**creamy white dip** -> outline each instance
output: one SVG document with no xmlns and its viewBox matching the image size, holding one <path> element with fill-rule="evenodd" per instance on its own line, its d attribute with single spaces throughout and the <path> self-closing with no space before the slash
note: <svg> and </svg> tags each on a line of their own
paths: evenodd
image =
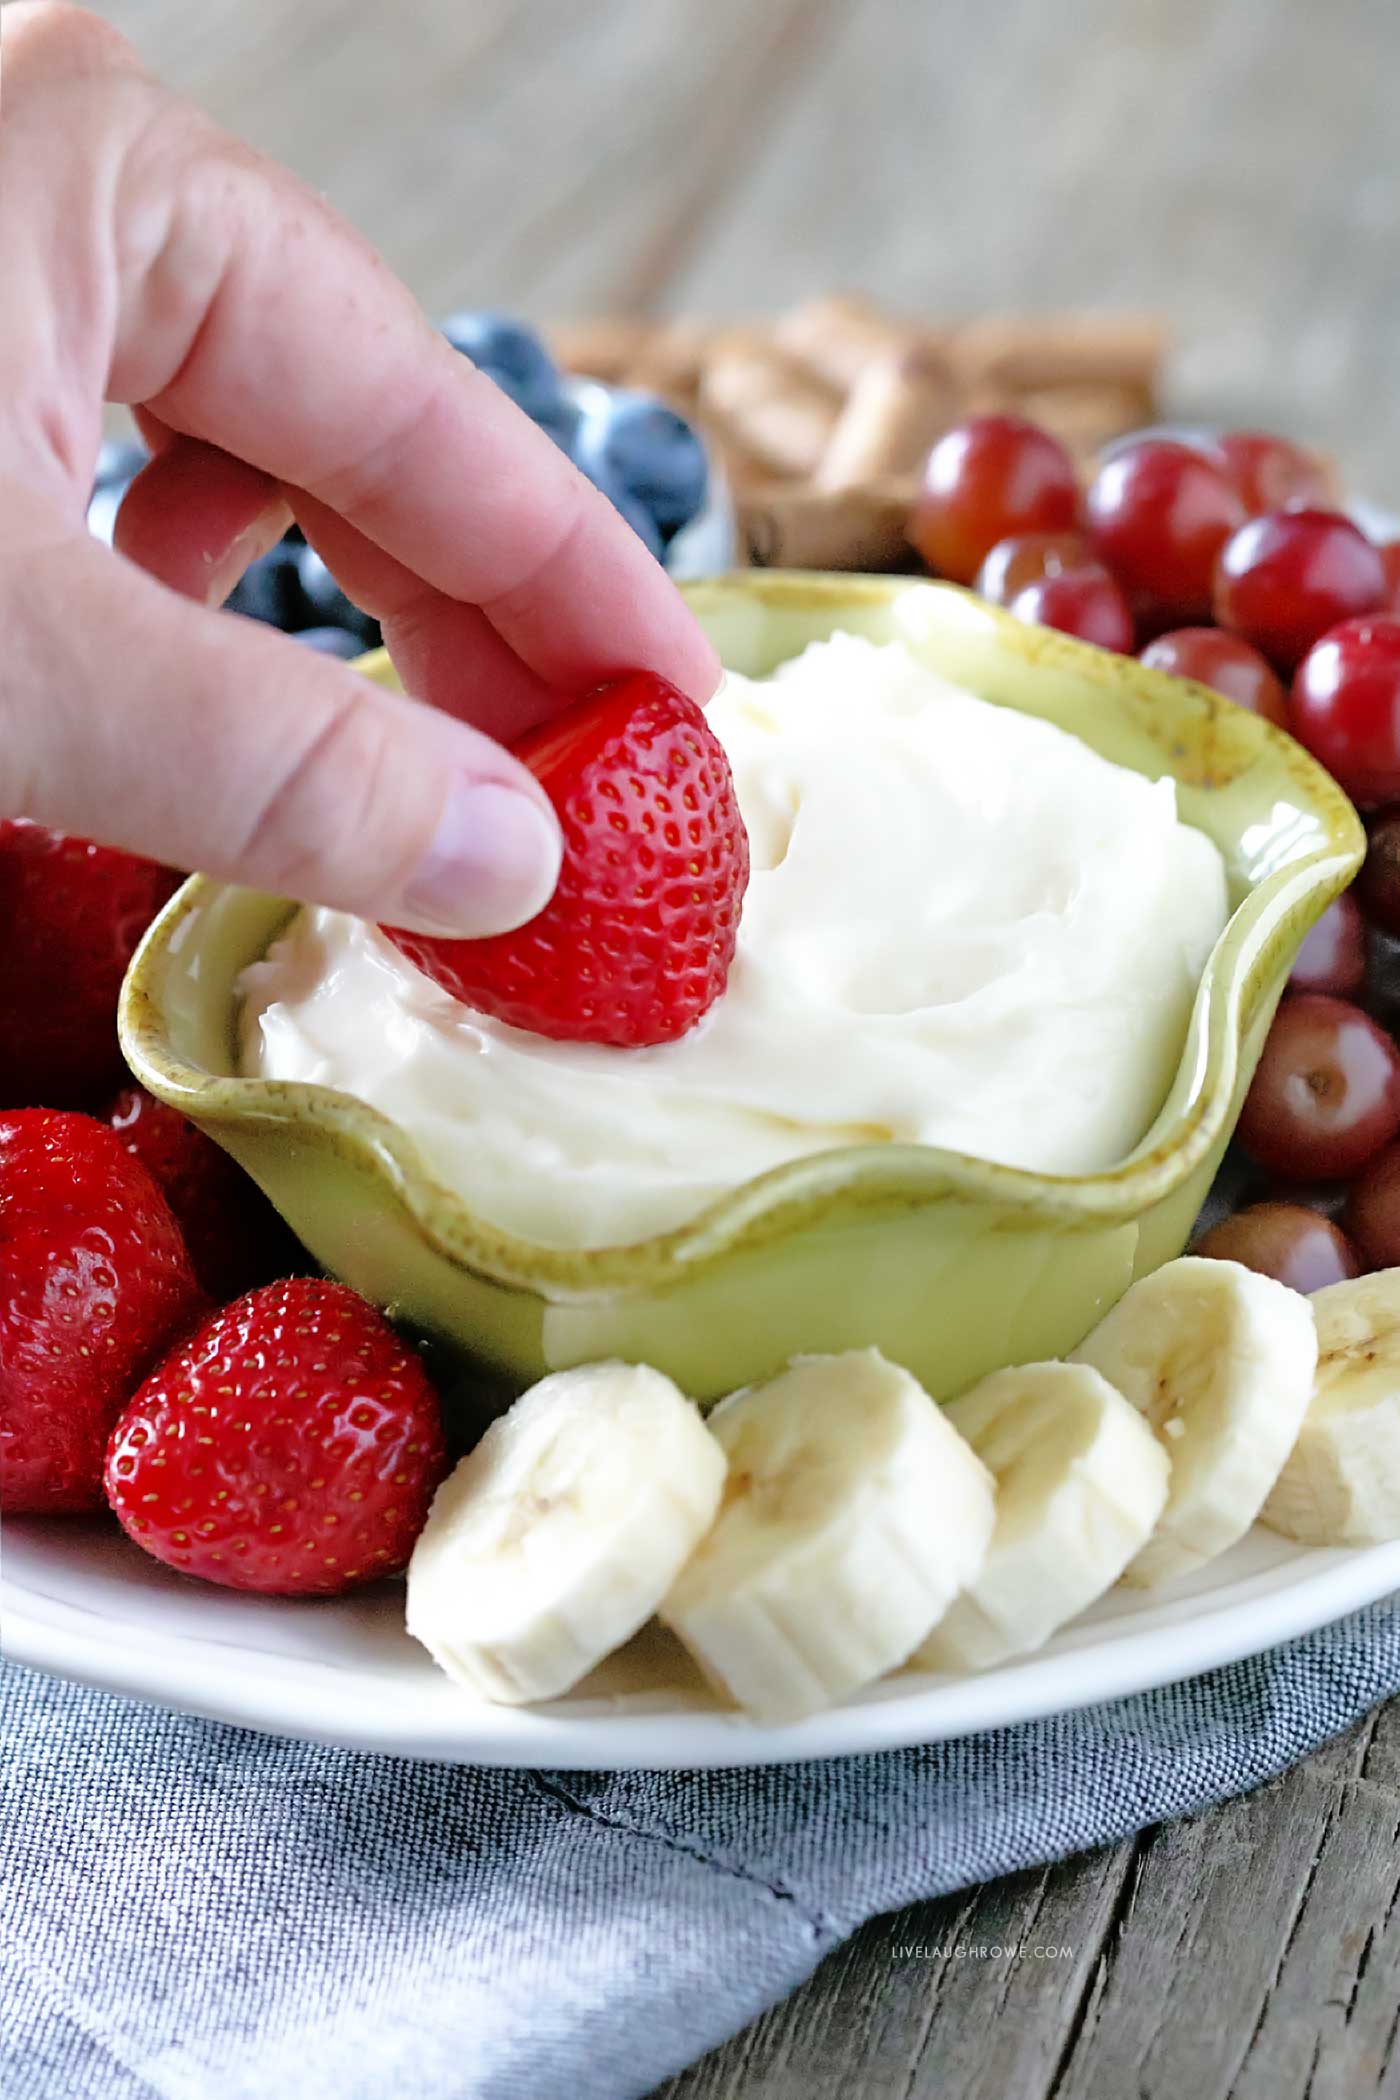
<svg viewBox="0 0 1400 2100">
<path fill-rule="evenodd" d="M 1104 760 L 1073 736 L 949 685 L 898 644 L 834 635 L 760 682 L 730 674 L 707 714 L 729 753 L 754 865 L 728 992 L 697 1028 L 679 1042 L 637 1051 L 531 1037 L 474 1012 L 435 988 L 373 927 L 328 910 L 307 910 L 246 978 L 243 1067 L 248 1073 L 335 1086 L 380 1108 L 416 1138 L 433 1172 L 496 1224 L 555 1247 L 624 1243 L 677 1226 L 735 1185 L 797 1156 L 852 1143 L 913 1140 L 1053 1174 L 1091 1173 L 1123 1157 L 1150 1126 L 1175 1069 L 1198 977 L 1228 912 L 1223 867 L 1213 843 L 1178 820 L 1173 782 L 1148 780 Z"/>
</svg>

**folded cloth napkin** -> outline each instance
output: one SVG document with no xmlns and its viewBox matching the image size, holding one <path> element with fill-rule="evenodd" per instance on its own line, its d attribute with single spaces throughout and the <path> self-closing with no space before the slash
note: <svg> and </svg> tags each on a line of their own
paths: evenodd
<svg viewBox="0 0 1400 2100">
<path fill-rule="evenodd" d="M 0 1857 L 0 1939 L 7 2014 L 0 2089 L 13 2100 L 443 2100 L 628 2100 L 701 2055 L 793 1988 L 868 1916 L 1111 1840 L 1257 1785 L 1345 1728 L 1400 1685 L 1400 1602 L 1389 1600 L 1275 1652 L 1153 1694 L 925 1749 L 739 1772 L 586 1774 L 461 1768 L 329 1750 L 158 1711 L 10 1666 L 4 1674 L 8 1750 Z"/>
</svg>

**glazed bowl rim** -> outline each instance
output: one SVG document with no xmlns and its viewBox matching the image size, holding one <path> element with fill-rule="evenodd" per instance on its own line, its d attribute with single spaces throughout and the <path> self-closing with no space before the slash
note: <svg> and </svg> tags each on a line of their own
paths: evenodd
<svg viewBox="0 0 1400 2100">
<path fill-rule="evenodd" d="M 1244 734 L 1282 759 L 1300 798 L 1321 826 L 1320 850 L 1262 882 L 1236 906 L 1202 974 L 1198 997 L 1208 999 L 1204 1052 L 1184 1108 L 1117 1165 L 1086 1176 L 1047 1175 L 916 1142 L 890 1142 L 835 1148 L 787 1162 L 737 1186 L 673 1231 L 629 1243 L 585 1248 L 554 1248 L 514 1235 L 477 1216 L 463 1197 L 436 1179 L 409 1132 L 363 1101 L 324 1085 L 212 1074 L 192 1065 L 172 1046 L 159 983 L 182 927 L 228 887 L 202 875 L 189 878 L 146 931 L 123 985 L 119 1028 L 127 1062 L 146 1088 L 214 1130 L 234 1125 L 293 1128 L 384 1182 L 431 1246 L 448 1261 L 499 1286 L 581 1300 L 673 1284 L 727 1255 L 858 1213 L 915 1207 L 953 1196 L 993 1205 L 1027 1222 L 1089 1227 L 1128 1223 L 1176 1192 L 1212 1150 L 1230 1114 L 1241 1052 L 1246 993 L 1272 960 L 1270 936 L 1303 904 L 1321 908 L 1345 887 L 1361 862 L 1365 838 L 1355 812 L 1332 778 L 1285 733 L 1251 714 Z M 1030 627 L 977 599 L 977 610 L 1028 668 L 1054 665 L 1150 701 L 1163 717 L 1244 712 L 1206 689 L 1043 628 Z M 738 570 L 682 588 L 698 613 L 738 596 L 784 612 L 841 601 L 872 610 L 908 591 L 971 594 L 919 578 Z M 388 660 L 376 651 L 357 667 L 383 678 Z M 1173 1091 L 1194 1052 L 1188 1039 Z"/>
</svg>

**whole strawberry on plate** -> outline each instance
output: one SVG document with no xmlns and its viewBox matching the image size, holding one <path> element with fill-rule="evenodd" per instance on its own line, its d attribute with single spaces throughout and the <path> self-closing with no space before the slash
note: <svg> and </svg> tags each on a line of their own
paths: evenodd
<svg viewBox="0 0 1400 2100">
<path fill-rule="evenodd" d="M 376 1309 L 343 1283 L 300 1278 L 263 1287 L 218 1312 L 152 1373 L 114 1424 L 104 1476 L 108 1500 L 127 1533 L 152 1556 L 184 1572 L 230 1587 L 282 1594 L 334 1594 L 404 1568 L 447 1464 L 438 1403 L 420 1360 Z"/>
<path fill-rule="evenodd" d="M 0 821 L 0 1104 L 63 1107 L 87 1104 L 118 1083 L 124 1070 L 116 1032 L 117 999 L 124 973 L 145 928 L 182 879 L 176 870 L 18 818 Z"/>
<path fill-rule="evenodd" d="M 740 908 L 749 873 L 748 842 L 725 752 L 698 705 L 656 675 L 637 672 L 602 687 L 514 745 L 515 754 L 536 774 L 559 815 L 565 845 L 554 897 L 528 925 L 499 936 L 467 942 L 386 928 L 404 954 L 452 996 L 513 1026 L 555 1039 L 634 1047 L 673 1041 L 695 1026 L 724 990 L 737 941 Z"/>
<path fill-rule="evenodd" d="M 205 1308 L 183 1240 L 168 1206 L 145 1169 L 106 1126 L 81 1114 L 35 1109 L 0 1114 L 0 1506 L 7 1514 L 72 1512 L 101 1508 L 103 1451 L 111 1424 L 156 1355 Z"/>
</svg>

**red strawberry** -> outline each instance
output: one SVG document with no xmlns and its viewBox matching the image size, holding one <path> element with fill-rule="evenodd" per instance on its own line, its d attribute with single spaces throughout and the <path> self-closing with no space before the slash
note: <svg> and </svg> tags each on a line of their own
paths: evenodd
<svg viewBox="0 0 1400 2100">
<path fill-rule="evenodd" d="M 109 1502 L 129 1535 L 149 1553 L 177 1569 L 229 1587 L 285 1594 L 332 1594 L 404 1567 L 446 1465 L 438 1403 L 418 1358 L 377 1310 L 346 1285 L 317 1279 L 295 1279 L 263 1287 L 219 1312 L 149 1377 L 117 1421 L 108 1448 L 105 1481 Z"/>
<path fill-rule="evenodd" d="M 0 1102 L 67 1106 L 89 1101 L 119 1083 L 123 1070 L 115 1024 L 118 993 L 125 970 L 146 926 L 182 878 L 169 868 L 19 819 L 0 820 Z"/>
<path fill-rule="evenodd" d="M 102 1455 L 112 1423 L 156 1355 L 204 1308 L 177 1225 L 150 1176 L 106 1126 L 80 1114 L 34 1109 L 0 1114 L 0 1498 L 6 1513 L 80 1511 L 102 1507 Z"/>
<path fill-rule="evenodd" d="M 123 1089 L 102 1113 L 132 1155 L 141 1161 L 162 1191 L 182 1231 L 199 1281 L 211 1297 L 222 1304 L 261 1283 L 305 1265 L 303 1252 L 287 1226 L 250 1177 L 224 1150 L 181 1114 L 134 1084 Z"/>
<path fill-rule="evenodd" d="M 476 941 L 450 940 L 387 929 L 404 954 L 451 995 L 509 1024 L 548 1037 L 632 1047 L 675 1040 L 694 1026 L 723 992 L 735 950 L 740 908 L 749 873 L 748 843 L 726 756 L 698 705 L 654 674 L 634 673 L 595 692 L 513 747 L 542 783 L 560 817 L 564 839 L 563 866 L 554 898 L 531 922 L 514 932 Z"/>
</svg>

